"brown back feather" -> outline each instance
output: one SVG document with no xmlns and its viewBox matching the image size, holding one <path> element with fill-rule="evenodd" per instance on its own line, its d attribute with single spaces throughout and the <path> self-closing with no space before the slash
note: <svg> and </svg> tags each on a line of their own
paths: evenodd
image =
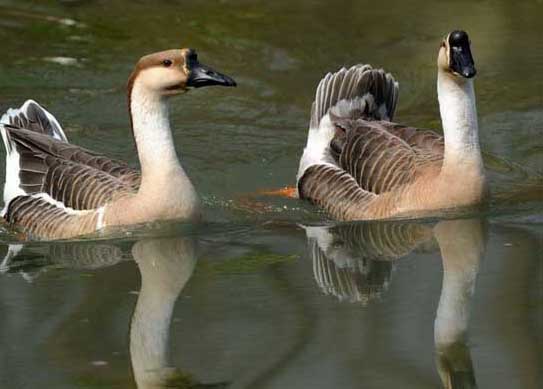
<svg viewBox="0 0 543 389">
<path fill-rule="evenodd" d="M 323 208 L 336 219 L 343 220 L 352 220 L 363 211 L 366 206 L 374 199 L 376 195 L 361 188 L 354 179 L 353 177 L 343 170 L 337 167 L 329 165 L 311 165 L 304 173 L 298 183 L 298 189 L 300 198 L 308 200 Z"/>
<path fill-rule="evenodd" d="M 66 206 L 78 210 L 84 210 L 97 208 L 116 198 L 135 192 L 139 188 L 140 174 L 137 170 L 131 168 L 124 162 L 116 161 L 76 146 L 56 140 L 48 136 L 23 129 L 16 129 L 8 127 L 9 135 L 12 141 L 20 155 L 20 186 L 27 194 L 46 193 L 54 199 L 61 202 Z"/>
<path fill-rule="evenodd" d="M 17 196 L 9 204 L 4 218 L 12 226 L 20 229 L 31 237 L 38 237 L 42 239 L 56 239 L 91 233 L 95 230 L 98 217 L 98 213 L 93 211 L 78 215 L 73 215 L 69 214 L 63 209 L 52 204 L 41 198 L 37 198 L 29 196 Z"/>
<path fill-rule="evenodd" d="M 387 192 L 411 182 L 417 173 L 417 156 L 411 148 L 401 139 L 391 134 L 372 122 L 359 120 L 348 123 L 353 128 L 348 128 L 343 131 L 336 132 L 336 138 L 342 139 L 333 142 L 337 145 L 341 145 L 341 150 L 337 155 L 337 161 L 340 167 L 353 177 L 360 187 L 369 192 L 376 194 Z"/>
</svg>

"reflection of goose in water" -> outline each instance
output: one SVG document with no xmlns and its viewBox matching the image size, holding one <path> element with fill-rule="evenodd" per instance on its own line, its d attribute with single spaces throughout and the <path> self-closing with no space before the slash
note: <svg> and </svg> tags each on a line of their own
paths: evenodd
<svg viewBox="0 0 543 389">
<path fill-rule="evenodd" d="M 51 267 L 60 268 L 68 268 L 74 270 L 91 270 L 115 265 L 124 260 L 130 259 L 130 250 L 131 242 L 117 245 L 92 241 L 93 242 L 69 242 L 42 244 L 10 244 L 6 247 L 6 251 L 0 263 L 0 273 L 19 273 L 28 281 L 32 281 Z"/>
<path fill-rule="evenodd" d="M 49 268 L 66 268 L 78 270 L 96 269 L 111 266 L 133 257 L 138 266 L 141 276 L 141 288 L 130 325 L 130 354 L 134 377 L 138 388 L 224 388 L 228 385 L 224 383 L 201 384 L 197 382 L 188 374 L 173 366 L 169 359 L 169 332 L 174 307 L 180 293 L 191 276 L 195 267 L 197 259 L 194 238 L 166 238 L 146 239 L 135 242 L 124 241 L 114 244 L 95 242 L 54 243 L 47 245 L 10 245 L 0 268 L 1 272 L 19 272 L 30 281 Z"/>
<path fill-rule="evenodd" d="M 396 223 L 374 223 L 354 224 L 323 227 L 305 227 L 315 280 L 324 293 L 333 295 L 342 300 L 366 303 L 378 295 L 388 287 L 393 260 L 398 259 L 415 249 L 434 247 L 434 238 L 440 248 L 444 273 L 441 294 L 434 325 L 437 368 L 445 389 L 476 388 L 476 383 L 469 349 L 466 343 L 466 334 L 468 325 L 470 302 L 474 292 L 475 282 L 480 260 L 483 256 L 486 238 L 484 224 L 479 220 L 447 220 L 439 222 L 435 226 L 420 224 Z"/>
<path fill-rule="evenodd" d="M 315 280 L 324 293 L 333 295 L 342 300 L 366 303 L 373 298 L 380 296 L 382 291 L 387 289 L 393 265 L 392 261 L 407 254 L 421 243 L 430 240 L 432 235 L 430 226 L 414 224 L 379 222 L 375 223 L 354 224 L 331 226 L 309 226 L 305 228 L 310 254 L 312 258 L 314 276 Z"/>
<path fill-rule="evenodd" d="M 434 332 L 437 368 L 445 388 L 449 389 L 462 388 L 476 388 L 476 383 L 469 349 L 466 343 L 466 337 L 470 315 L 470 303 L 474 293 L 476 277 L 479 269 L 479 264 L 484 254 L 486 239 L 484 224 L 478 220 L 456 220 L 439 222 L 434 229 L 434 235 L 439 245 L 443 262 L 443 280 L 441 294 L 434 324 Z"/>
<path fill-rule="evenodd" d="M 189 238 L 140 240 L 132 247 L 132 253 L 141 273 L 141 288 L 130 327 L 130 353 L 134 375 L 138 388 L 222 388 L 227 386 L 223 383 L 211 384 L 199 384 L 194 382 L 192 378 L 171 365 L 168 355 L 169 333 L 173 310 L 180 293 L 191 276 L 196 264 L 195 246 L 193 240 Z"/>
</svg>

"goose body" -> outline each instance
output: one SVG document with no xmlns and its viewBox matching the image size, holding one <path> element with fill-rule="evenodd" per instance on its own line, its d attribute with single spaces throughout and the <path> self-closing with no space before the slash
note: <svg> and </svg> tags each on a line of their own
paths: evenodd
<svg viewBox="0 0 543 389">
<path fill-rule="evenodd" d="M 129 112 L 141 169 L 133 168 L 123 161 L 114 160 L 70 143 L 57 120 L 36 102 L 29 100 L 19 109 L 10 109 L 0 119 L 0 129 L 6 150 L 6 177 L 2 215 L 9 225 L 18 229 L 34 238 L 57 239 L 92 233 L 105 227 L 134 224 L 169 219 L 198 220 L 200 216 L 199 200 L 193 185 L 180 164 L 173 142 L 168 111 L 170 97 L 183 93 L 192 88 L 211 85 L 236 86 L 231 78 L 214 71 L 198 62 L 195 52 L 191 48 L 165 51 L 141 57 L 128 81 Z"/>
<path fill-rule="evenodd" d="M 416 215 L 443 209 L 475 205 L 483 201 L 486 191 L 484 171 L 479 144 L 473 78 L 475 72 L 467 35 L 464 31 L 454 31 L 445 38 L 439 52 L 438 61 L 438 93 L 444 133 L 443 137 L 432 131 L 419 129 L 392 122 L 398 98 L 398 84 L 392 76 L 381 69 L 374 69 L 368 65 L 358 65 L 327 74 L 319 84 L 313 105 L 307 145 L 302 156 L 297 177 L 297 188 L 299 197 L 310 201 L 325 209 L 336 219 L 343 220 L 376 219 Z"/>
</svg>

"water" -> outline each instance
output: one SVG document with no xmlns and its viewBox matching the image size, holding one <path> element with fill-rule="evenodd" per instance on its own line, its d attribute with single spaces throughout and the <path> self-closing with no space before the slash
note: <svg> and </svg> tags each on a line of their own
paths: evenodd
<svg viewBox="0 0 543 389">
<path fill-rule="evenodd" d="M 132 162 L 136 161 L 128 127 L 124 85 L 135 60 L 145 53 L 180 46 L 196 47 L 202 61 L 236 78 L 238 89 L 206 88 L 176 99 L 172 108 L 174 135 L 183 163 L 203 198 L 207 223 L 200 226 L 171 224 L 119 231 L 113 238 L 54 243 L 30 242 L 0 266 L 0 388 L 92 388 L 205 387 L 254 388 L 437 388 L 539 388 L 543 386 L 543 221 L 542 193 L 543 147 L 543 52 L 542 1 L 490 1 L 427 4 L 421 1 L 394 1 L 385 6 L 372 2 L 276 1 L 257 4 L 249 1 L 167 2 L 35 1 L 0 1 L 0 33 L 3 54 L 0 58 L 0 111 L 33 97 L 55 114 L 74 143 Z M 440 129 L 435 89 L 435 57 L 441 36 L 457 27 L 469 31 L 479 74 L 476 83 L 482 142 L 494 197 L 484 214 L 408 222 L 333 224 L 307 204 L 252 195 L 255 191 L 292 184 L 303 145 L 315 85 L 324 73 L 349 63 L 368 62 L 393 72 L 400 83 L 399 122 Z M 1 232 L 0 259 L 17 237 L 9 231 Z"/>
</svg>

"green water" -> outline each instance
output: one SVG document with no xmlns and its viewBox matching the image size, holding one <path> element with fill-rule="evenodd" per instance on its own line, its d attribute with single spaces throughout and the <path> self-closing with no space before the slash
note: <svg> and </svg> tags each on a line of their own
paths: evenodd
<svg viewBox="0 0 543 389">
<path fill-rule="evenodd" d="M 197 227 L 179 224 L 124 230 L 111 239 L 26 244 L 17 255 L 0 265 L 0 388 L 158 388 L 162 387 L 297 388 L 541 388 L 543 384 L 543 106 L 543 3 L 538 0 L 429 2 L 415 0 L 386 2 L 346 1 L 91 1 L 66 0 L 62 1 L 0 1 L 0 112 L 34 98 L 55 114 L 72 142 L 135 163 L 136 158 L 128 126 L 124 85 L 133 65 L 142 54 L 186 45 L 198 49 L 200 60 L 235 78 L 239 88 L 205 88 L 175 99 L 172 109 L 174 136 L 182 161 L 204 201 L 206 223 Z M 363 61 L 392 71 L 401 84 L 397 121 L 440 130 L 435 87 L 435 56 L 442 36 L 456 27 L 469 31 L 478 73 L 476 82 L 481 138 L 493 196 L 485 213 L 456 219 L 334 225 L 307 203 L 251 196 L 257 190 L 292 185 L 305 141 L 310 106 L 316 84 L 325 72 Z M 8 231 L 0 231 L 0 260 L 16 237 Z"/>
</svg>

